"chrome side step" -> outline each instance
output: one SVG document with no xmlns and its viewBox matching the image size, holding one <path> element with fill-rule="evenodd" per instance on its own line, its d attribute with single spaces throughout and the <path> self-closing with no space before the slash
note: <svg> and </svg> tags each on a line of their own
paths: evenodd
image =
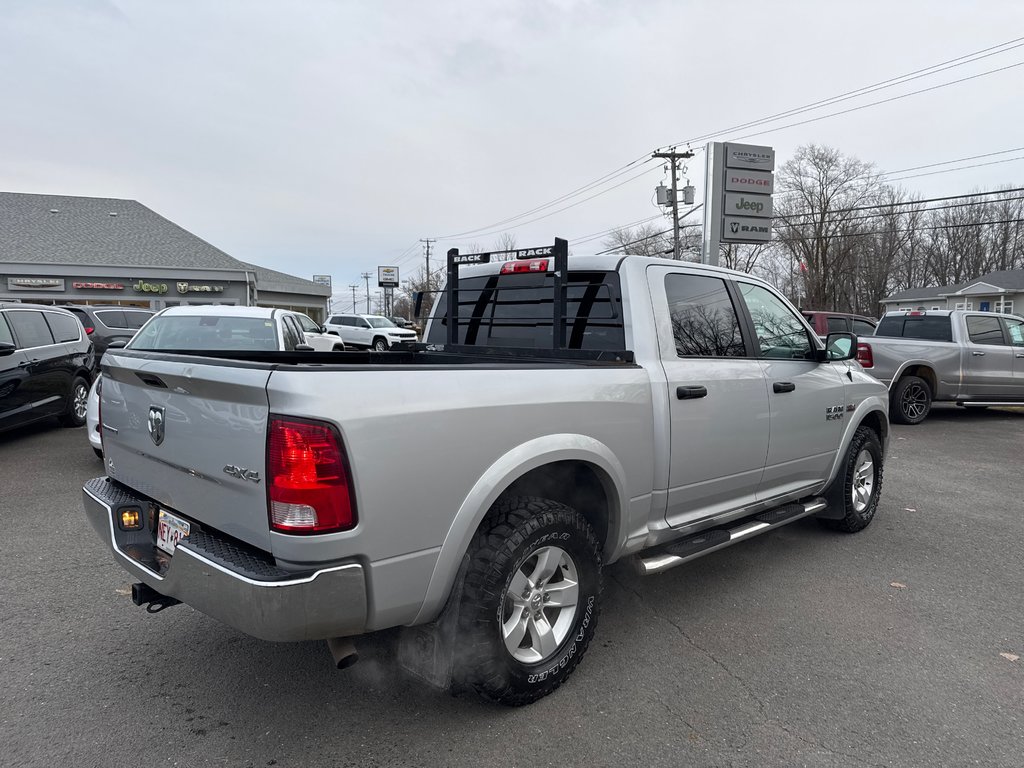
<svg viewBox="0 0 1024 768">
<path fill-rule="evenodd" d="M 1018 400 L 1016 401 L 957 401 L 956 404 L 962 407 L 980 407 L 984 406 L 1003 407 L 1024 407 L 1024 401 Z"/>
<path fill-rule="evenodd" d="M 635 555 L 634 562 L 640 575 L 649 575 L 662 572 L 728 546 L 821 511 L 828 506 L 824 498 L 817 497 L 806 502 L 782 506 L 739 521 L 730 527 L 711 528 L 662 546 L 650 554 Z"/>
</svg>

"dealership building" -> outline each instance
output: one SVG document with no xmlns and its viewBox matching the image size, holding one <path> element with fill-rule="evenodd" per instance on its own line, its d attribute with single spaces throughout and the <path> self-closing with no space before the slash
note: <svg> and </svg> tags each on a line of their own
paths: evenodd
<svg viewBox="0 0 1024 768">
<path fill-rule="evenodd" d="M 134 200 L 127 200 L 0 192 L 0 301 L 18 301 L 49 304 L 113 304 L 158 309 L 180 305 L 212 304 L 280 307 L 306 313 L 319 323 L 324 321 L 331 292 L 330 287 L 236 259 Z"/>
</svg>

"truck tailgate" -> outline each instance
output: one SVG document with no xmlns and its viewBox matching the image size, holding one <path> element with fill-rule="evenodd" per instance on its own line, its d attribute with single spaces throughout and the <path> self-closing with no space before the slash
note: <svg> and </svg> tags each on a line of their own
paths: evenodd
<svg viewBox="0 0 1024 768">
<path fill-rule="evenodd" d="M 110 352 L 104 357 L 101 408 L 107 474 L 179 514 L 265 550 L 271 550 L 265 484 L 265 459 L 268 406 L 266 386 L 271 372 L 264 367 L 172 357 L 144 357 Z"/>
</svg>

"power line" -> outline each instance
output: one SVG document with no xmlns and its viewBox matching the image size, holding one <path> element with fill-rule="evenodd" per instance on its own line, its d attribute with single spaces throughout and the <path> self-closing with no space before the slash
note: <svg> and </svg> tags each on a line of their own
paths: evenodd
<svg viewBox="0 0 1024 768">
<path fill-rule="evenodd" d="M 946 169 L 918 174 L 914 174 L 891 179 L 888 179 L 889 182 L 899 182 L 909 179 L 946 173 L 974 168 L 1001 164 L 1018 161 L 1024 159 L 1024 155 L 1021 156 L 983 163 L 973 164 L 956 168 Z"/>
<path fill-rule="evenodd" d="M 542 204 L 522 213 L 485 226 L 436 238 L 445 241 L 480 233 L 484 230 L 490 230 L 528 216 L 583 193 L 593 188 L 623 175 L 639 163 L 647 164 L 653 160 L 646 154 L 589 183 L 577 188 L 546 203 Z"/>
<path fill-rule="evenodd" d="M 901 174 L 907 172 L 929 168 L 988 157 L 1019 151 L 1024 151 L 1024 147 L 1018 147 L 1009 149 L 945 161 L 901 169 L 882 173 L 883 176 Z"/>
<path fill-rule="evenodd" d="M 640 173 L 621 182 L 571 204 L 532 219 L 520 222 L 512 226 L 502 228 L 490 231 L 478 231 L 475 236 L 483 237 L 501 233 L 509 229 L 513 229 L 548 218 L 557 214 L 578 206 L 582 204 L 651 173 L 658 168 L 648 168 Z M 437 238 L 439 240 L 452 240 L 458 236 L 450 236 Z"/>
<path fill-rule="evenodd" d="M 1024 46 L 1024 37 L 1020 37 L 921 69 L 916 70 L 834 96 L 724 129 L 699 136 L 678 144 L 689 144 L 707 140 L 720 135 L 769 123 L 834 104 L 908 82 L 996 55 Z"/>
<path fill-rule="evenodd" d="M 908 228 L 900 228 L 871 232 L 838 233 L 825 235 L 816 235 L 815 238 L 830 239 L 838 237 L 855 237 L 870 236 L 908 232 L 928 231 L 939 229 L 957 229 L 969 227 L 990 226 L 994 225 L 1020 223 L 1024 222 L 1024 218 L 1016 218 L 993 221 L 974 222 L 958 224 L 942 224 L 929 226 Z"/>
<path fill-rule="evenodd" d="M 969 193 L 958 195 L 912 200 L 887 202 L 878 204 L 832 209 L 827 214 L 854 212 L 864 210 L 872 210 L 885 207 L 892 207 L 925 204 L 935 202 L 943 202 L 951 200 L 967 199 L 997 195 L 1006 195 L 1024 191 L 1024 187 L 1020 187 L 993 191 Z M 776 218 L 791 217 L 818 215 L 814 210 L 789 214 L 779 214 Z"/>
</svg>

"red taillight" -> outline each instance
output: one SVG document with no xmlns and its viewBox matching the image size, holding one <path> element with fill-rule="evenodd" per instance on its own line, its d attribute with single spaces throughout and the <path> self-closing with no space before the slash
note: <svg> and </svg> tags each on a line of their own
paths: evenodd
<svg viewBox="0 0 1024 768">
<path fill-rule="evenodd" d="M 347 458 L 338 435 L 331 426 L 317 422 L 271 417 L 268 440 L 268 511 L 272 529 L 284 533 L 325 533 L 351 529 L 356 525 L 356 516 L 350 488 Z"/>
<path fill-rule="evenodd" d="M 98 404 L 97 424 L 96 428 L 99 433 L 101 444 L 101 451 L 105 453 L 105 448 L 103 434 L 102 399 L 102 378 L 98 373 L 97 377 L 96 388 L 96 392 Z"/>
<path fill-rule="evenodd" d="M 518 260 L 505 262 L 501 267 L 500 274 L 535 273 L 546 273 L 548 269 L 549 259 L 530 259 L 528 260 Z"/>
<path fill-rule="evenodd" d="M 866 343 L 858 343 L 857 350 L 857 354 L 856 358 L 861 365 L 866 368 L 870 368 L 873 367 L 873 355 L 871 346 Z"/>
<path fill-rule="evenodd" d="M 94 332 L 95 328 L 91 326 L 88 326 L 84 328 L 86 335 L 90 335 Z"/>
</svg>

